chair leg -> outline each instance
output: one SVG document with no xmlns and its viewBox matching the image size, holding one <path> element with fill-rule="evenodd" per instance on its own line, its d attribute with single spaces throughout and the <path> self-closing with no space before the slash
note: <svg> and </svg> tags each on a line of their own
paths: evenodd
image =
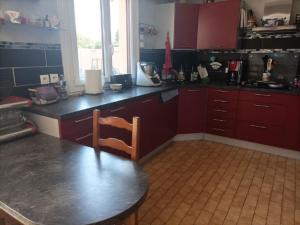
<svg viewBox="0 0 300 225">
<path fill-rule="evenodd" d="M 127 225 L 138 225 L 138 211 L 136 211 L 136 212 L 130 215 L 127 220 Z"/>
</svg>

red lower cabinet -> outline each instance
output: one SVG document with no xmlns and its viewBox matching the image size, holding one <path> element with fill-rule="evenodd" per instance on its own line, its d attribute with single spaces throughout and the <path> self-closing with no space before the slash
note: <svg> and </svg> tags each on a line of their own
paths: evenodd
<svg viewBox="0 0 300 225">
<path fill-rule="evenodd" d="M 205 131 L 206 107 L 206 88 L 181 88 L 179 92 L 178 107 L 178 128 L 177 130 L 179 134 L 200 133 Z"/>
</svg>

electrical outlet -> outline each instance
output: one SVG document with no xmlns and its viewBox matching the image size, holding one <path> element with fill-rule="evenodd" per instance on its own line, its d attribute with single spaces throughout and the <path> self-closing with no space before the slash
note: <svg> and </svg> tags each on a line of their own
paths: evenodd
<svg viewBox="0 0 300 225">
<path fill-rule="evenodd" d="M 57 74 L 50 74 L 50 83 L 58 83 L 59 81 L 59 75 Z"/>
<path fill-rule="evenodd" d="M 40 75 L 40 80 L 41 84 L 49 84 L 50 80 L 49 79 L 49 75 Z"/>
</svg>

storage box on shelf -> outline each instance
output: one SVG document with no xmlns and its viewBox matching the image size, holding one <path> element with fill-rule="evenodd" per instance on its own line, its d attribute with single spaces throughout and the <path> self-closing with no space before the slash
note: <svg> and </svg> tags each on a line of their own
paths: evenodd
<svg viewBox="0 0 300 225">
<path fill-rule="evenodd" d="M 236 125 L 235 120 L 236 122 L 236 115 L 238 95 L 238 91 L 234 90 L 229 90 L 213 88 L 208 88 L 208 96 L 207 103 L 208 107 L 207 114 L 207 128 L 206 126 L 207 133 L 230 137 L 234 137 L 234 133 Z"/>
<path fill-rule="evenodd" d="M 205 106 L 206 98 L 206 88 L 181 88 L 179 92 L 178 109 L 178 124 L 177 133 L 182 134 L 197 133 L 201 133 L 205 131 L 205 120 L 206 104 Z"/>
</svg>

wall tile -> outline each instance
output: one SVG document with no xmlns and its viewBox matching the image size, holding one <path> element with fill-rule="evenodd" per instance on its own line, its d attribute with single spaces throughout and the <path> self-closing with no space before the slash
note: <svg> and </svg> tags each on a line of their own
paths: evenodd
<svg viewBox="0 0 300 225">
<path fill-rule="evenodd" d="M 14 81 L 12 69 L 0 69 L 0 88 L 4 88 L 5 87 L 9 88 L 14 86 Z"/>
<path fill-rule="evenodd" d="M 41 67 L 39 68 L 25 68 L 15 69 L 15 76 L 16 86 L 20 86 L 36 84 L 40 84 L 40 75 L 45 74 L 47 74 L 47 70 L 46 67 Z"/>
<path fill-rule="evenodd" d="M 61 51 L 59 50 L 46 50 L 46 54 L 47 64 L 49 66 L 55 66 L 62 65 L 62 60 Z"/>
<path fill-rule="evenodd" d="M 45 55 L 44 50 L 21 49 L 0 49 L 0 67 L 27 67 L 42 66 L 46 66 Z"/>
</svg>

